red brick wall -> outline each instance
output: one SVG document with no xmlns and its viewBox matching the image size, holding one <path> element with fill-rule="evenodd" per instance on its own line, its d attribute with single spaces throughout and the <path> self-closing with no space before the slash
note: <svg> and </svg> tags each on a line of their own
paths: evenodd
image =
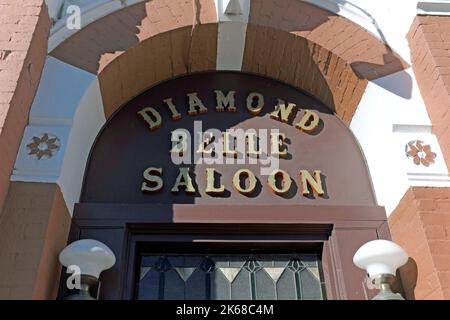
<svg viewBox="0 0 450 320">
<path fill-rule="evenodd" d="M 306 91 L 334 109 L 335 113 L 348 125 L 351 121 L 367 85 L 367 80 L 373 80 L 407 68 L 408 64 L 399 56 L 372 34 L 357 24 L 343 17 L 303 1 L 291 0 L 251 0 L 249 22 L 247 29 L 246 42 L 242 70 L 265 75 L 289 83 Z M 268 43 L 274 44 L 268 47 Z"/>
<path fill-rule="evenodd" d="M 390 218 L 392 235 L 395 240 L 409 250 L 417 265 L 417 270 L 411 263 L 403 269 L 403 275 L 405 288 L 410 294 L 414 293 L 417 299 L 450 299 L 450 188 L 412 188 L 405 196 L 399 206 Z M 450 168 L 450 16 L 417 16 L 412 24 L 408 37 L 411 53 L 412 66 L 422 95 L 436 135 L 441 146 L 446 163 Z M 417 272 L 417 283 L 414 289 L 414 276 Z"/>
<path fill-rule="evenodd" d="M 12 182 L 5 203 L 0 225 L 0 299 L 52 299 L 56 297 L 61 267 L 58 261 L 58 256 L 60 252 L 66 245 L 69 231 L 71 218 L 59 188 L 56 184 L 42 183 Z"/>
<path fill-rule="evenodd" d="M 242 71 L 265 75 L 304 89 L 335 109 L 339 117 L 349 124 L 367 84 L 367 79 L 372 80 L 402 70 L 408 66 L 399 56 L 365 29 L 345 18 L 310 4 L 295 0 L 251 0 Z M 99 75 L 105 113 L 109 116 L 115 109 L 153 84 L 170 77 L 195 71 L 214 70 L 216 66 L 217 18 L 213 0 L 186 1 L 182 0 L 154 0 L 137 4 L 111 14 L 90 24 L 66 40 L 51 52 L 52 56 L 80 68 Z M 91 41 L 99 35 L 103 35 L 101 41 Z"/>
<path fill-rule="evenodd" d="M 450 188 L 436 188 L 412 187 L 407 192 L 396 209 L 389 218 L 390 229 L 393 240 L 407 251 L 411 259 L 408 264 L 400 269 L 404 289 L 407 299 L 450 299 Z"/>
<path fill-rule="evenodd" d="M 167 55 L 171 60 L 172 68 L 176 69 L 173 73 L 181 69 L 189 69 L 189 48 L 184 47 L 191 45 L 190 41 L 195 41 L 195 37 L 199 38 L 197 27 L 201 25 L 216 23 L 217 19 L 215 5 L 212 0 L 198 0 L 194 1 L 178 0 L 153 0 L 140 3 L 115 12 L 90 24 L 69 38 L 52 51 L 51 55 L 74 66 L 95 74 L 99 73 L 116 58 L 129 49 L 153 37 L 181 28 L 189 27 L 191 39 L 182 37 L 177 32 L 173 38 L 169 38 L 158 41 L 159 50 L 163 52 L 156 56 L 161 60 Z M 171 50 L 176 51 L 184 49 L 185 61 L 175 60 L 169 54 Z M 145 56 L 147 59 L 139 58 L 141 60 L 159 60 L 150 56 Z M 205 59 L 216 59 L 214 52 L 214 58 L 205 55 Z M 91 41 L 96 39 L 101 34 L 101 41 Z M 167 68 L 163 64 L 162 68 Z"/>
<path fill-rule="evenodd" d="M 47 52 L 47 42 L 50 23 L 47 9 L 43 0 L 0 0 L 0 151 L 0 211 L 1 213 L 9 185 L 9 180 L 25 126 L 27 125 L 29 111 L 37 88 Z"/>
<path fill-rule="evenodd" d="M 447 167 L 450 167 L 450 61 L 450 16 L 417 16 L 415 19 L 408 35 L 409 44 L 411 49 L 412 66 L 422 95 L 424 99 L 427 109 L 433 125 L 433 130 L 438 139 L 446 160 Z"/>
</svg>

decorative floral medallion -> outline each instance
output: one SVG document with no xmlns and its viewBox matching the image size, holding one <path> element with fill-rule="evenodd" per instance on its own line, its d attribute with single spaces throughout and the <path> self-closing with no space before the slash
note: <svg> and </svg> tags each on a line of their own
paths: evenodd
<svg viewBox="0 0 450 320">
<path fill-rule="evenodd" d="M 32 142 L 26 146 L 29 150 L 29 155 L 34 156 L 39 160 L 44 157 L 49 158 L 53 157 L 60 149 L 60 142 L 58 138 L 51 134 L 45 133 L 39 136 L 33 136 L 31 140 Z"/>
<path fill-rule="evenodd" d="M 433 164 L 437 154 L 431 151 L 431 146 L 427 144 L 424 144 L 424 142 L 419 140 L 414 140 L 407 143 L 405 147 L 405 152 L 407 157 L 413 159 L 414 164 L 419 165 L 421 164 L 427 167 L 431 164 Z"/>
</svg>

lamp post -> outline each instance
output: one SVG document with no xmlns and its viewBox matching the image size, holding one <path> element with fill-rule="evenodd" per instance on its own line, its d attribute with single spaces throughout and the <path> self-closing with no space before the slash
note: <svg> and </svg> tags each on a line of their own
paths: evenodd
<svg viewBox="0 0 450 320">
<path fill-rule="evenodd" d="M 110 268 L 114 265 L 116 260 L 114 254 L 111 249 L 100 241 L 89 239 L 84 239 L 73 242 L 62 250 L 59 256 L 60 263 L 66 267 L 78 267 L 80 274 L 80 283 L 79 292 L 68 297 L 65 299 L 72 300 L 96 300 L 90 295 L 89 290 L 90 286 L 97 283 L 101 272 Z"/>
<path fill-rule="evenodd" d="M 395 279 L 396 270 L 408 261 L 408 255 L 401 247 L 392 241 L 382 240 L 376 240 L 365 243 L 357 250 L 353 258 L 354 264 L 358 267 L 366 270 L 372 283 L 378 287 L 381 291 L 372 300 L 405 300 L 399 293 L 393 294 L 391 286 Z"/>
</svg>

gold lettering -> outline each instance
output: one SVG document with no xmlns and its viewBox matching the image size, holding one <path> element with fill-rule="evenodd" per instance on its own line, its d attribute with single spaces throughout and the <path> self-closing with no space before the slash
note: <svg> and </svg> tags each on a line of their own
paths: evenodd
<svg viewBox="0 0 450 320">
<path fill-rule="evenodd" d="M 172 116 L 172 120 L 177 120 L 181 119 L 182 116 L 181 115 L 177 110 L 175 105 L 174 104 L 172 100 L 172 98 L 168 98 L 164 100 L 163 99 L 164 104 L 165 102 L 170 111 Z"/>
<path fill-rule="evenodd" d="M 311 175 L 307 170 L 300 170 L 300 174 L 302 186 L 302 194 L 305 195 L 309 195 L 310 193 L 309 187 L 311 187 L 312 191 L 317 193 L 319 196 L 323 196 L 324 192 L 321 179 L 321 171 L 319 170 L 315 170 L 314 173 L 314 179 Z"/>
<path fill-rule="evenodd" d="M 207 176 L 207 188 L 206 186 L 205 192 L 210 195 L 214 195 L 223 194 L 225 191 L 225 187 L 220 182 L 220 178 L 219 180 L 219 184 L 220 186 L 216 188 L 214 185 L 215 183 L 215 169 L 213 168 L 206 168 Z"/>
<path fill-rule="evenodd" d="M 248 95 L 246 102 L 247 100 L 247 108 L 250 114 L 254 115 L 258 115 L 260 113 L 264 106 L 264 98 L 262 94 L 255 92 L 253 92 Z M 256 102 L 256 106 L 252 105 Z"/>
<path fill-rule="evenodd" d="M 285 101 L 281 99 L 278 99 L 278 103 L 277 104 L 274 108 L 275 109 L 274 111 L 270 113 L 270 117 L 273 119 L 280 121 L 284 123 L 287 123 L 292 112 L 294 107 L 297 106 L 293 103 L 288 103 L 288 105 L 286 108 Z M 280 120 L 280 116 L 281 114 L 281 118 Z"/>
<path fill-rule="evenodd" d="M 152 131 L 157 129 L 161 126 L 162 122 L 162 118 L 159 112 L 154 109 L 155 108 L 149 107 L 145 107 L 147 108 L 144 108 L 138 112 L 137 112 L 144 120 L 149 126 L 150 130 Z"/>
<path fill-rule="evenodd" d="M 208 110 L 204 105 L 200 99 L 198 97 L 196 92 L 192 93 L 187 94 L 189 98 L 189 107 L 188 114 L 192 116 L 206 113 Z M 198 110 L 196 109 L 197 107 L 198 109 Z"/>
<path fill-rule="evenodd" d="M 320 119 L 317 113 L 311 110 L 305 110 L 305 112 L 300 120 L 296 125 L 295 123 L 295 127 L 307 133 L 311 133 L 319 124 Z"/>
<path fill-rule="evenodd" d="M 189 141 L 187 141 L 187 137 L 186 133 L 182 131 L 177 130 L 171 132 L 171 136 L 172 148 L 171 147 L 170 153 L 174 156 L 183 156 L 184 152 L 188 150 L 188 147 Z"/>
<path fill-rule="evenodd" d="M 145 180 L 142 184 L 141 191 L 146 192 L 156 192 L 161 190 L 163 186 L 163 181 L 161 177 L 162 173 L 162 168 L 152 168 L 152 167 L 146 169 L 143 174 L 144 180 Z M 155 184 L 153 185 L 155 186 L 150 186 L 149 183 Z"/>
<path fill-rule="evenodd" d="M 280 169 L 276 170 L 275 170 L 269 175 L 268 180 L 268 184 L 272 191 L 277 194 L 280 195 L 286 194 L 290 189 L 292 181 L 288 173 Z M 277 185 L 277 177 L 281 175 L 281 186 L 280 189 Z"/>
<path fill-rule="evenodd" d="M 188 193 L 193 194 L 191 193 L 196 193 L 196 189 L 195 189 L 191 178 L 189 172 L 189 168 L 185 167 L 180 167 L 179 169 L 179 173 L 176 179 L 176 181 L 172 189 L 171 188 L 171 192 L 176 193 L 178 193 L 180 187 L 185 187 L 185 192 Z"/>
<path fill-rule="evenodd" d="M 287 152 L 287 147 L 284 143 L 285 138 L 286 140 L 286 135 L 283 133 L 278 132 L 276 133 L 272 133 L 270 134 L 271 142 L 271 155 L 280 158 L 286 158 L 288 153 Z"/>
<path fill-rule="evenodd" d="M 256 187 L 257 180 L 253 172 L 247 169 L 239 169 L 235 174 L 233 178 L 233 185 L 236 190 L 242 194 L 247 195 L 251 194 L 255 189 Z M 243 178 L 248 181 L 248 186 L 241 186 L 241 178 Z M 245 185 L 245 180 L 244 183 Z"/>
<path fill-rule="evenodd" d="M 230 133 L 226 131 L 227 132 L 222 132 L 223 146 L 223 155 L 227 157 L 229 156 L 232 157 L 237 158 L 237 154 L 238 156 L 236 149 L 235 137 L 231 136 L 231 134 Z M 230 148 L 230 142 L 232 142 L 232 148 Z"/>
<path fill-rule="evenodd" d="M 258 158 L 262 153 L 260 148 L 258 148 L 258 138 L 255 132 L 248 132 L 247 134 L 246 132 L 247 146 L 247 155 L 250 157 Z"/>
<path fill-rule="evenodd" d="M 215 90 L 217 103 L 216 110 L 218 112 L 224 112 L 226 107 L 229 112 L 234 112 L 236 111 L 235 102 L 235 91 L 229 91 L 226 97 L 221 90 Z"/>
<path fill-rule="evenodd" d="M 206 148 L 212 143 L 213 135 L 212 133 L 209 133 L 209 135 L 200 133 L 200 135 L 199 139 L 200 139 L 198 147 L 196 153 L 203 155 L 206 155 L 211 156 L 214 150 L 214 146 L 213 145 L 209 148 Z"/>
</svg>

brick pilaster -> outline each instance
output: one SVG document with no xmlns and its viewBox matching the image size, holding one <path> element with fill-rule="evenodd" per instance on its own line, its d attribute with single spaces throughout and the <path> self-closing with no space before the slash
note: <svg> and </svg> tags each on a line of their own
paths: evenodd
<svg viewBox="0 0 450 320">
<path fill-rule="evenodd" d="M 12 182 L 5 203 L 0 225 L 0 299 L 52 299 L 56 297 L 61 269 L 58 259 L 59 254 L 66 244 L 70 226 L 71 218 L 60 190 L 56 184 L 42 183 Z"/>
<path fill-rule="evenodd" d="M 433 131 L 436 135 L 446 159 L 447 167 L 450 167 L 450 16 L 417 16 L 415 19 L 408 35 L 409 44 L 411 49 L 412 66 L 422 95 L 424 99 L 428 113 L 431 119 L 433 127 Z"/>
<path fill-rule="evenodd" d="M 25 126 L 27 125 L 29 111 L 37 88 L 47 52 L 47 45 L 50 21 L 44 0 L 0 0 L 0 164 L 0 213 L 8 191 L 9 180 Z"/>
<path fill-rule="evenodd" d="M 407 192 L 396 209 L 389 218 L 390 229 L 393 240 L 404 248 L 410 256 L 411 260 L 406 266 L 400 269 L 404 290 L 408 299 L 450 299 L 450 188 L 436 188 L 412 187 Z"/>
</svg>

